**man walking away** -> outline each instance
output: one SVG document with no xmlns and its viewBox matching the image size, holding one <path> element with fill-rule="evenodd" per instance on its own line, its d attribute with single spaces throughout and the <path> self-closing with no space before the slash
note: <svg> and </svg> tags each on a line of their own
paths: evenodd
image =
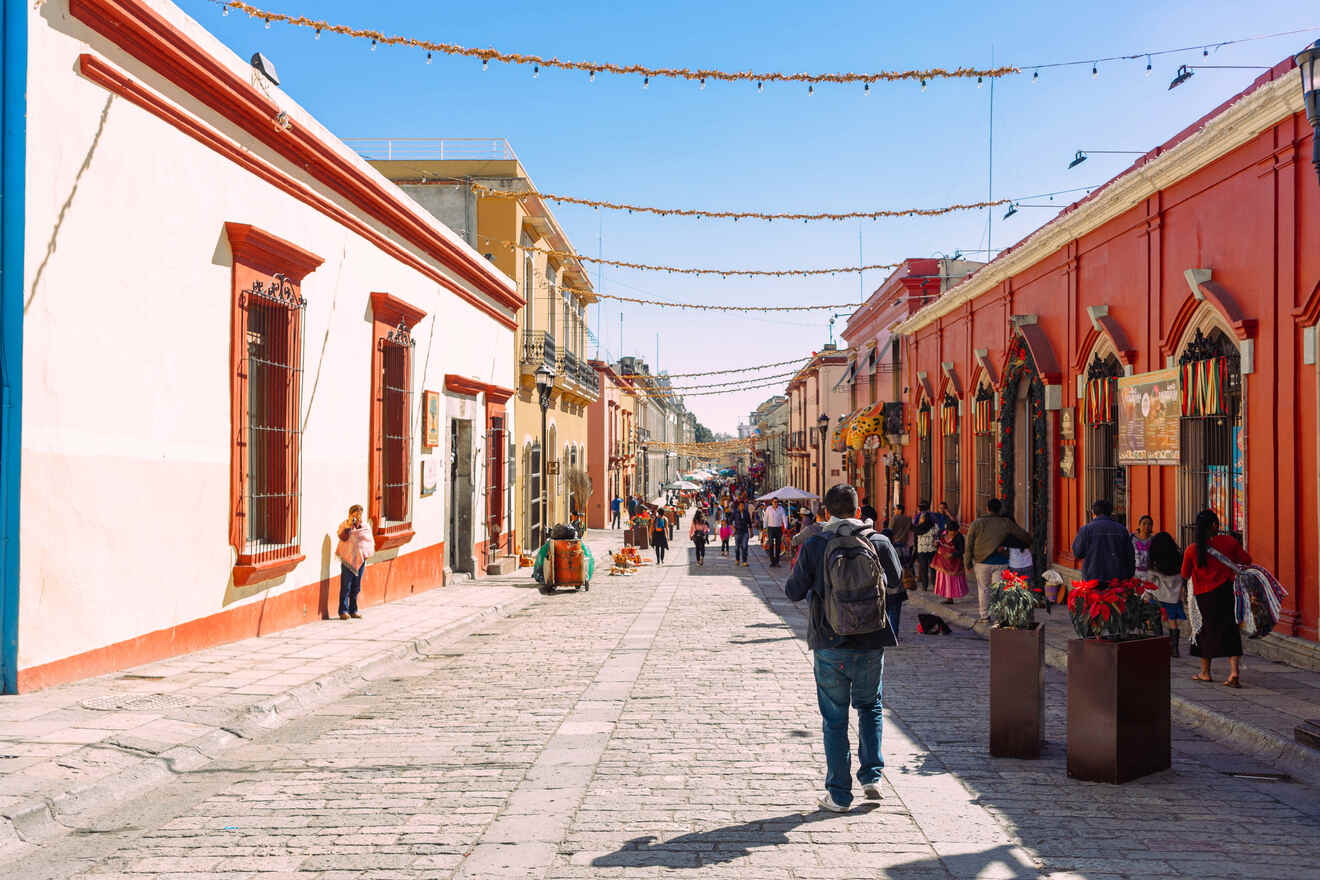
<svg viewBox="0 0 1320 880">
<path fill-rule="evenodd" d="M 787 515 L 779 499 L 775 497 L 770 508 L 765 511 L 764 520 L 768 534 L 769 544 L 770 566 L 775 568 L 779 565 L 785 528 L 787 524 Z"/>
<path fill-rule="evenodd" d="M 912 563 L 913 520 L 906 514 L 903 504 L 899 503 L 893 507 L 893 514 L 889 521 L 888 526 L 891 542 L 898 553 L 902 565 L 906 570 Z"/>
<path fill-rule="evenodd" d="M 636 496 L 629 495 L 627 502 L 627 507 L 629 518 L 630 528 L 632 525 L 632 519 L 635 517 L 637 509 L 637 500 Z"/>
<path fill-rule="evenodd" d="M 735 566 L 748 567 L 748 547 L 752 522 L 752 516 L 748 509 L 746 501 L 741 501 L 732 515 L 732 521 L 735 543 Z"/>
<path fill-rule="evenodd" d="M 611 522 L 611 528 L 616 530 L 620 528 L 622 502 L 619 496 L 615 494 L 610 502 Z"/>
<path fill-rule="evenodd" d="M 1102 581 L 1133 578 L 1135 570 L 1135 551 L 1130 535 L 1125 527 L 1112 517 L 1113 509 L 1112 503 L 1106 499 L 1097 499 L 1092 506 L 1093 519 L 1080 529 L 1073 543 L 1073 555 L 1082 560 L 1082 579 Z"/>
<path fill-rule="evenodd" d="M 822 809 L 845 813 L 852 805 L 851 755 L 848 734 L 848 705 L 857 709 L 859 745 L 857 778 L 866 799 L 880 799 L 879 783 L 884 764 L 881 750 L 883 650 L 897 643 L 885 611 L 886 585 L 902 581 L 896 552 L 888 539 L 867 527 L 857 516 L 858 495 L 853 487 L 844 483 L 827 490 L 824 507 L 830 518 L 821 533 L 806 540 L 785 586 L 786 597 L 795 602 L 809 597 L 808 645 L 812 652 L 827 763 L 826 792 L 817 802 Z"/>
<path fill-rule="evenodd" d="M 987 622 L 991 583 L 995 575 L 1008 566 L 1009 558 L 1003 543 L 1011 536 L 1031 544 L 1031 536 L 1009 518 L 1002 515 L 1002 502 L 996 498 L 991 498 L 986 504 L 986 513 L 975 520 L 969 528 L 965 542 L 965 565 L 968 571 L 974 571 L 978 592 L 979 620 Z"/>
</svg>

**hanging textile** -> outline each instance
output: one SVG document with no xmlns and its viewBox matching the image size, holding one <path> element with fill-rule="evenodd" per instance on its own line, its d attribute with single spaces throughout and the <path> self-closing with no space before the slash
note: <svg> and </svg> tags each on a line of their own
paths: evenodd
<svg viewBox="0 0 1320 880">
<path fill-rule="evenodd" d="M 992 429 L 994 399 L 990 398 L 981 399 L 977 398 L 974 403 L 974 433 L 981 434 L 991 433 Z"/>
<path fill-rule="evenodd" d="M 918 410 L 917 423 L 917 430 L 918 436 L 923 437 L 930 436 L 931 430 L 931 410 L 924 406 Z"/>
<path fill-rule="evenodd" d="M 958 432 L 957 418 L 958 414 L 956 405 L 951 405 L 947 403 L 941 407 L 941 427 L 943 436 L 956 436 Z"/>
<path fill-rule="evenodd" d="M 1114 404 L 1114 380 L 1109 377 L 1100 377 L 1087 380 L 1085 387 L 1085 422 L 1090 425 L 1115 421 Z"/>
<path fill-rule="evenodd" d="M 1209 359 L 1192 361 L 1182 365 L 1180 371 L 1182 415 L 1189 417 L 1226 414 L 1225 394 L 1228 376 L 1228 359 L 1223 356 Z"/>
</svg>

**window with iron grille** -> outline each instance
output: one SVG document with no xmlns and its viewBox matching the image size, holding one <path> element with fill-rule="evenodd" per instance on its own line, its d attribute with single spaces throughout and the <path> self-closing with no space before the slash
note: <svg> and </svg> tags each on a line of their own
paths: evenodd
<svg viewBox="0 0 1320 880">
<path fill-rule="evenodd" d="M 369 517 L 372 522 L 377 551 L 399 547 L 412 539 L 413 457 L 413 400 L 411 391 L 412 359 L 415 343 L 411 331 L 427 314 L 402 300 L 385 293 L 372 293 L 373 329 L 372 375 L 373 409 L 370 422 L 371 459 L 369 463 Z"/>
<path fill-rule="evenodd" d="M 499 545 L 500 538 L 505 533 L 504 524 L 503 498 L 504 466 L 503 462 L 505 433 L 503 416 L 490 416 L 488 424 L 488 432 L 486 438 L 487 465 L 486 506 L 487 544 L 492 555 Z"/>
<path fill-rule="evenodd" d="M 960 464 L 960 438 L 958 404 L 957 398 L 946 396 L 941 409 L 941 431 L 943 446 L 943 478 L 944 500 L 953 516 L 957 517 L 960 513 L 961 497 Z"/>
<path fill-rule="evenodd" d="M 306 558 L 301 551 L 301 492 L 303 328 L 307 303 L 300 292 L 303 279 L 323 262 L 318 256 L 248 224 L 224 224 L 232 255 L 230 378 L 231 398 L 229 540 L 235 552 L 233 584 L 241 586 L 267 581 L 290 572 Z"/>
<path fill-rule="evenodd" d="M 531 553 L 537 550 L 543 542 L 542 536 L 541 509 L 544 500 L 542 492 L 542 482 L 541 445 L 537 443 L 524 446 L 523 484 L 524 488 L 523 503 L 524 510 L 523 549 Z"/>
<path fill-rule="evenodd" d="M 380 342 L 381 350 L 382 391 L 380 402 L 383 433 L 381 448 L 382 464 L 381 521 L 388 526 L 411 521 L 411 419 L 410 364 L 413 341 L 405 326 L 401 326 Z"/>
<path fill-rule="evenodd" d="M 989 500 L 996 497 L 995 440 L 994 430 L 996 421 L 994 392 L 987 386 L 981 386 L 976 395 L 973 414 L 973 430 L 975 454 L 975 509 L 972 515 L 977 516 L 983 513 Z"/>
<path fill-rule="evenodd" d="M 268 286 L 257 281 L 245 294 L 241 307 L 246 321 L 243 372 L 246 378 L 245 508 L 246 534 L 243 552 L 255 563 L 275 560 L 290 553 L 297 553 L 300 546 L 299 524 L 301 431 L 300 421 L 301 355 L 301 324 L 305 303 L 282 275 L 275 275 Z"/>
<path fill-rule="evenodd" d="M 932 410 L 928 402 L 923 401 L 917 412 L 918 428 L 918 501 L 930 501 L 933 493 L 933 445 L 931 417 Z"/>
<path fill-rule="evenodd" d="M 1221 331 L 1215 328 L 1207 335 L 1198 330 L 1179 359 L 1182 412 L 1180 427 L 1179 507 L 1181 540 L 1185 546 L 1194 541 L 1195 519 L 1200 510 L 1211 509 L 1219 516 L 1221 530 L 1243 540 L 1245 529 L 1244 461 L 1245 443 L 1240 356 L 1237 344 Z"/>
<path fill-rule="evenodd" d="M 1102 360 L 1097 353 L 1088 368 L 1085 390 L 1083 419 L 1086 431 L 1085 450 L 1085 502 L 1088 508 L 1095 500 L 1106 499 L 1113 505 L 1115 520 L 1127 522 L 1127 468 L 1119 464 L 1118 454 L 1117 387 L 1118 377 L 1122 375 L 1122 366 L 1113 354 Z"/>
</svg>

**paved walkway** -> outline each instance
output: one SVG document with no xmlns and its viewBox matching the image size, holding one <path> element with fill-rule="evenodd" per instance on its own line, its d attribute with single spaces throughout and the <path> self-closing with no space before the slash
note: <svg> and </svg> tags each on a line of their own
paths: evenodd
<svg viewBox="0 0 1320 880">
<path fill-rule="evenodd" d="M 758 549 L 749 568 L 736 568 L 716 551 L 698 568 L 681 537 L 668 564 L 628 577 L 598 577 L 589 593 L 520 594 L 524 606 L 379 670 L 353 690 L 174 777 L 75 834 L 62 836 L 0 867 L 0 874 L 34 880 L 164 877 L 239 880 L 668 877 L 822 880 L 842 877 L 953 878 L 1314 877 L 1320 837 L 1320 788 L 1252 778 L 1268 766 L 1186 728 L 1175 729 L 1173 769 L 1120 787 L 1075 782 L 1064 773 L 1063 675 L 1048 672 L 1047 750 L 1040 761 L 991 760 L 985 751 L 987 645 L 971 634 L 917 637 L 906 614 L 903 646 L 887 653 L 884 799 L 841 816 L 814 810 L 824 764 L 808 654 L 800 637 L 803 610 L 782 598 L 783 569 L 768 569 Z M 322 643 L 352 631 L 323 631 Z"/>
<path fill-rule="evenodd" d="M 1171 690 L 1175 720 L 1272 762 L 1280 769 L 1320 784 L 1320 750 L 1296 743 L 1293 730 L 1305 720 L 1320 719 L 1320 673 L 1257 657 L 1245 656 L 1241 661 L 1243 689 L 1235 690 L 1218 684 L 1228 675 L 1227 660 L 1216 660 L 1214 665 L 1215 683 L 1194 682 L 1191 677 L 1199 671 L 1200 660 L 1189 656 L 1184 638 L 1181 658 L 1171 660 Z M 1037 617 L 1045 625 L 1047 664 L 1065 671 L 1067 667 L 1067 642 L 1076 637 L 1066 607 L 1055 607 L 1051 613 L 1038 612 Z M 911 613 L 922 611 L 938 614 L 952 624 L 971 629 L 979 611 L 974 593 L 948 606 L 930 592 L 912 592 Z M 986 629 L 982 623 L 974 630 L 984 636 Z"/>
</svg>

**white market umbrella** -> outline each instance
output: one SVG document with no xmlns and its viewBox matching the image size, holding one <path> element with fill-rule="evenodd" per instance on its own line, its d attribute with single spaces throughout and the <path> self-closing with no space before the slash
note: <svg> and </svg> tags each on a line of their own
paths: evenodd
<svg viewBox="0 0 1320 880">
<path fill-rule="evenodd" d="M 680 480 L 669 484 L 668 488 L 680 490 L 690 490 L 692 491 L 699 490 L 701 487 L 695 483 L 685 480 Z"/>
<path fill-rule="evenodd" d="M 785 486 L 775 491 L 759 497 L 755 500 L 764 501 L 778 499 L 782 501 L 794 501 L 817 500 L 818 496 L 812 493 L 790 486 Z"/>
</svg>

